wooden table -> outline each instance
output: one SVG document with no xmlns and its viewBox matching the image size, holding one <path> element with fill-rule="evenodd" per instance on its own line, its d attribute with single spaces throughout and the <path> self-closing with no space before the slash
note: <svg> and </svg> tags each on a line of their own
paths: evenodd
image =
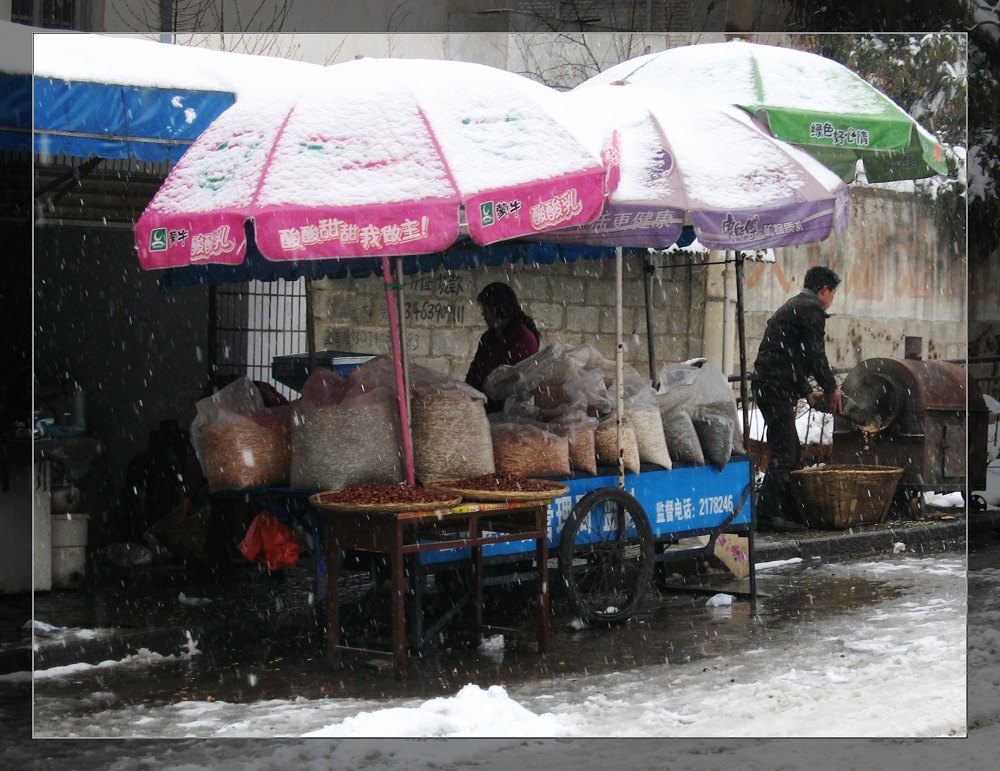
<svg viewBox="0 0 1000 771">
<path fill-rule="evenodd" d="M 482 605 L 483 545 L 535 538 L 538 581 L 537 606 L 537 639 L 539 652 L 547 652 L 549 645 L 549 621 L 547 499 L 496 503 L 464 503 L 449 509 L 397 512 L 375 510 L 341 511 L 324 510 L 327 576 L 326 597 L 326 638 L 328 663 L 335 664 L 339 658 L 338 651 L 350 649 L 340 644 L 339 589 L 340 550 L 366 551 L 387 555 L 390 561 L 393 670 L 397 679 L 404 675 L 407 661 L 404 598 L 404 555 L 456 548 L 470 548 L 473 577 L 472 614 L 473 640 L 478 640 L 482 624 Z"/>
</svg>

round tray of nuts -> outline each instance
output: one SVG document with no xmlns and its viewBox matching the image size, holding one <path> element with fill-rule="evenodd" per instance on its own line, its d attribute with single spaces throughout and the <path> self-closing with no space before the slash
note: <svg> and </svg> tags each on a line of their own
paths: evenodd
<svg viewBox="0 0 1000 771">
<path fill-rule="evenodd" d="M 446 493 L 459 494 L 465 501 L 508 501 L 531 500 L 550 500 L 568 493 L 568 487 L 555 481 L 525 477 L 508 472 L 499 472 L 480 476 L 428 482 L 427 486 Z"/>
<path fill-rule="evenodd" d="M 424 487 L 408 487 L 402 484 L 384 483 L 363 483 L 336 490 L 317 493 L 310 496 L 310 503 L 321 509 L 338 512 L 369 511 L 399 512 L 449 508 L 459 503 L 461 498 L 453 494 L 447 495 L 441 490 Z"/>
</svg>

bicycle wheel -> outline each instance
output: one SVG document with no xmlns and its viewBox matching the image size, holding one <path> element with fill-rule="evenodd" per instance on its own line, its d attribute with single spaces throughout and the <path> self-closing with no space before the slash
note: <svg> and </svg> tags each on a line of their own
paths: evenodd
<svg viewBox="0 0 1000 771">
<path fill-rule="evenodd" d="M 638 501 L 630 495 L 616 488 L 605 488 L 590 492 L 576 504 L 562 530 L 559 549 L 559 567 L 571 605 L 586 623 L 611 625 L 624 622 L 632 615 L 649 585 L 654 566 L 653 535 L 646 515 Z"/>
</svg>

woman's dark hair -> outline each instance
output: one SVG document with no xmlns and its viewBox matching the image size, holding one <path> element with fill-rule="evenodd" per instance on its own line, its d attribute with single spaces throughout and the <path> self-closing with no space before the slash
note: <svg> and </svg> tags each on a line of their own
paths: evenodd
<svg viewBox="0 0 1000 771">
<path fill-rule="evenodd" d="M 818 292 L 825 287 L 832 290 L 836 289 L 842 279 L 835 272 L 828 268 L 821 266 L 815 266 L 807 270 L 803 283 L 804 287 L 814 292 Z"/>
<path fill-rule="evenodd" d="M 482 289 L 477 297 L 479 303 L 490 311 L 494 317 L 501 321 L 511 320 L 521 323 L 528 327 L 540 342 L 540 334 L 533 320 L 525 314 L 514 291 L 508 284 L 501 282 L 493 282 Z"/>
</svg>

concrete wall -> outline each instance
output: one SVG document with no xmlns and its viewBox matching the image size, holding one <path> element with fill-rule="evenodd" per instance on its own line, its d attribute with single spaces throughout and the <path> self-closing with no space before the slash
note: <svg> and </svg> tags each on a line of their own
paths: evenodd
<svg viewBox="0 0 1000 771">
<path fill-rule="evenodd" d="M 848 369 L 871 357 L 902 357 L 904 336 L 922 336 L 925 359 L 964 359 L 967 347 L 965 254 L 947 228 L 938 226 L 931 203 L 913 196 L 870 190 L 854 190 L 852 220 L 847 232 L 818 245 L 779 250 L 775 262 L 745 264 L 745 316 L 748 361 L 752 365 L 766 322 L 775 308 L 800 289 L 805 271 L 814 264 L 830 265 L 843 279 L 827 325 L 827 353 L 834 368 Z M 543 333 L 543 344 L 557 341 L 570 347 L 588 341 L 609 357 L 614 356 L 614 262 L 606 261 L 528 267 L 517 265 L 409 277 L 406 288 L 406 347 L 411 360 L 462 380 L 484 327 L 475 298 L 481 288 L 495 279 L 509 282 Z M 658 364 L 709 354 L 719 356 L 719 319 L 706 323 L 706 307 L 720 290 L 710 283 L 708 267 L 659 269 L 654 280 L 654 345 Z M 314 296 L 317 348 L 389 354 L 388 321 L 380 278 L 317 282 Z M 644 374 L 649 371 L 641 261 L 632 257 L 625 262 L 623 302 L 626 360 Z M 731 372 L 738 373 L 739 356 L 733 353 Z M 717 252 L 708 259 L 723 259 Z"/>
<path fill-rule="evenodd" d="M 750 362 L 755 356 L 768 316 L 786 299 L 800 289 L 805 271 L 814 264 L 828 265 L 843 278 L 827 324 L 827 351 L 833 368 L 850 368 L 871 357 L 902 357 L 904 336 L 922 336 L 924 359 L 964 359 L 967 350 L 966 297 L 967 265 L 963 240 L 955 239 L 946 223 L 936 223 L 932 202 L 913 196 L 881 191 L 855 189 L 852 193 L 853 208 L 848 231 L 821 244 L 781 250 L 774 264 L 746 265 L 746 321 Z"/>
</svg>

